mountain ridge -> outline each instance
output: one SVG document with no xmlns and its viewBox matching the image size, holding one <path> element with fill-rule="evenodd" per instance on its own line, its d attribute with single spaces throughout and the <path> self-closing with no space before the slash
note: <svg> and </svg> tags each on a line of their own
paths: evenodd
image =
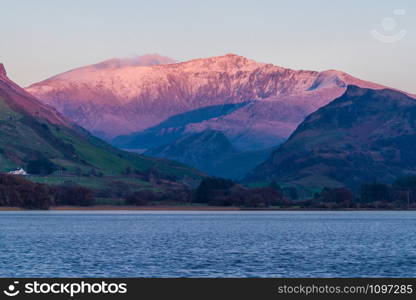
<svg viewBox="0 0 416 300">
<path fill-rule="evenodd" d="M 106 71 L 96 70 L 86 72 L 77 70 L 66 72 L 30 86 L 26 90 L 35 95 L 45 103 L 52 106 L 81 126 L 95 134 L 110 140 L 117 136 L 139 132 L 155 126 L 172 116 L 205 107 L 256 101 L 249 111 L 235 112 L 230 116 L 195 124 L 186 129 L 191 132 L 198 132 L 208 128 L 223 131 L 232 142 L 243 133 L 244 120 L 264 109 L 263 102 L 268 106 L 273 106 L 276 113 L 281 113 L 281 104 L 296 106 L 301 113 L 294 113 L 292 124 L 287 124 L 271 114 L 264 120 L 260 117 L 252 121 L 251 132 L 240 145 L 249 149 L 253 148 L 248 144 L 260 132 L 264 140 L 271 139 L 281 140 L 286 138 L 305 116 L 339 96 L 350 81 L 365 87 L 383 88 L 383 86 L 357 79 L 345 73 L 333 70 L 321 72 L 289 69 L 265 63 L 261 63 L 233 54 L 222 56 L 195 59 L 190 61 L 150 66 L 127 66 Z M 277 134 L 272 129 L 277 126 L 288 127 Z M 255 148 L 273 146 L 268 143 Z M 276 122 L 272 127 L 267 122 Z"/>
</svg>

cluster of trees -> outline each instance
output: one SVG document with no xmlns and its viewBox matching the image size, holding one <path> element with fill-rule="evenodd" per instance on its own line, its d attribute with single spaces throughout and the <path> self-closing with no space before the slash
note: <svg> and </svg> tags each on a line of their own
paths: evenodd
<svg viewBox="0 0 416 300">
<path fill-rule="evenodd" d="M 22 207 L 28 209 L 47 209 L 51 206 L 90 206 L 96 204 L 95 196 L 109 198 L 125 199 L 125 204 L 138 206 L 164 204 L 199 204 L 217 206 L 231 206 L 260 208 L 274 206 L 325 209 L 350 208 L 374 208 L 382 209 L 405 208 L 416 208 L 416 176 L 400 178 L 392 184 L 376 183 L 364 184 L 356 195 L 347 188 L 324 188 L 310 199 L 299 199 L 297 188 L 283 188 L 274 182 L 265 187 L 248 188 L 227 179 L 211 177 L 203 179 L 195 190 L 183 188 L 175 188 L 159 190 L 134 190 L 132 186 L 122 181 L 112 181 L 103 190 L 95 192 L 88 188 L 69 182 L 56 186 L 50 186 L 32 182 L 20 176 L 0 174 L 0 206 Z"/>
<path fill-rule="evenodd" d="M 325 187 L 319 192 L 315 193 L 313 198 L 304 200 L 297 201 L 294 205 L 303 208 L 330 209 L 345 208 L 357 208 L 356 199 L 352 191 L 347 188 L 342 187 L 340 188 L 329 188 Z"/>
<path fill-rule="evenodd" d="M 402 209 L 411 208 L 416 208 L 416 176 L 401 177 L 392 184 L 388 184 L 376 182 L 362 185 L 355 197 L 352 191 L 347 188 L 336 188 L 332 189 L 328 188 L 324 188 L 320 193 L 316 193 L 313 199 L 309 199 L 297 202 L 297 205 L 307 208 L 360 208 L 383 209 L 391 209 L 398 208 Z"/>
<path fill-rule="evenodd" d="M 200 184 L 196 190 L 194 198 L 194 202 L 218 206 L 229 206 L 252 207 L 284 206 L 289 205 L 290 201 L 285 197 L 282 189 L 276 183 L 272 183 L 269 187 L 247 188 L 241 185 L 237 184 L 230 180 L 219 178 L 205 178 Z"/>
<path fill-rule="evenodd" d="M 108 182 L 104 188 L 96 192 L 97 197 L 108 198 L 125 198 L 131 194 L 132 194 L 133 190 L 131 185 L 123 181 L 119 180 L 115 180 Z"/>
<path fill-rule="evenodd" d="M 227 179 L 219 178 L 206 178 L 202 180 L 197 189 L 193 191 L 185 189 L 175 189 L 162 191 L 146 190 L 137 191 L 125 197 L 127 205 L 137 205 L 141 206 L 158 203 L 193 203 L 217 206 L 263 207 L 273 206 L 277 205 L 282 206 L 290 206 L 290 202 L 284 194 L 282 189 L 274 183 L 268 187 L 256 188 L 246 188 Z"/>
<path fill-rule="evenodd" d="M 70 185 L 50 186 L 29 181 L 23 177 L 3 174 L 0 174 L 0 206 L 19 207 L 27 209 L 47 209 L 53 205 L 62 205 L 85 206 L 94 205 L 95 200 L 93 191 L 87 188 L 75 185 Z"/>
<path fill-rule="evenodd" d="M 52 198 L 53 205 L 58 206 L 91 206 L 95 204 L 95 200 L 94 191 L 88 188 L 72 184 L 68 185 L 64 185 L 52 186 L 50 188 L 50 194 Z"/>
<path fill-rule="evenodd" d="M 0 206 L 4 206 L 19 207 L 29 209 L 47 209 L 51 204 L 51 196 L 50 198 L 48 187 L 45 185 L 34 183 L 24 179 L 24 178 L 18 176 L 6 175 L 0 175 Z"/>
<path fill-rule="evenodd" d="M 362 203 L 381 203 L 385 204 L 389 207 L 410 208 L 416 208 L 416 176 L 409 176 L 407 177 L 400 178 L 390 185 L 382 183 L 376 183 L 378 182 L 363 185 L 361 189 L 361 195 L 360 199 Z"/>
</svg>

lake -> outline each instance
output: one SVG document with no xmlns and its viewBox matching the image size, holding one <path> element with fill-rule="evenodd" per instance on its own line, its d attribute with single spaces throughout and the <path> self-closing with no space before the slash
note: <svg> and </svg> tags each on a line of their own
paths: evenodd
<svg viewBox="0 0 416 300">
<path fill-rule="evenodd" d="M 18 211 L 14 212 L 0 212 L 0 277 L 412 277 L 416 276 L 416 212 L 253 212 L 247 211 L 221 212 L 137 211 Z"/>
</svg>

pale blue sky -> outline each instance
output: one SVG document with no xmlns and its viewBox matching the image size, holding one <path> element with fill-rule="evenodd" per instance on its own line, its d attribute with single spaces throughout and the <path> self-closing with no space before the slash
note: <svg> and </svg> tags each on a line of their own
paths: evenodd
<svg viewBox="0 0 416 300">
<path fill-rule="evenodd" d="M 353 0 L 347 1 L 325 0 L 286 0 L 228 1 L 224 0 L 195 1 L 81 0 L 0 0 L 0 61 L 4 63 L 12 79 L 25 86 L 69 69 L 116 57 L 123 57 L 137 54 L 156 53 L 181 60 L 235 53 L 255 60 L 292 68 L 317 70 L 340 69 L 358 77 L 416 93 L 416 0 Z M 384 35 L 393 36 L 401 30 L 406 30 L 407 34 L 403 39 L 394 43 L 383 43 L 369 34 L 374 28 Z M 384 27 L 380 24 L 385 17 L 394 17 L 397 26 L 388 18 Z M 405 15 L 394 15 L 394 9 L 404 9 Z"/>
</svg>

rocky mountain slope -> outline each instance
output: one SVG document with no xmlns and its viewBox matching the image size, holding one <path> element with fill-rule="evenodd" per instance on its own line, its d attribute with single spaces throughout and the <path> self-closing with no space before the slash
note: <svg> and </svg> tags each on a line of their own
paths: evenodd
<svg viewBox="0 0 416 300">
<path fill-rule="evenodd" d="M 101 176 L 113 176 L 123 174 L 126 168 L 145 174 L 151 170 L 156 170 L 160 174 L 169 178 L 198 177 L 201 173 L 177 163 L 145 157 L 119 150 L 96 138 L 64 117 L 53 109 L 45 105 L 7 78 L 4 66 L 0 63 L 0 172 L 10 171 L 18 167 L 22 167 L 27 170 L 30 164 L 35 165 L 41 169 L 48 167 L 48 173 L 63 174 L 70 176 L 80 173 L 102 174 Z"/>
<path fill-rule="evenodd" d="M 180 137 L 207 129 L 219 130 L 223 132 L 235 147 L 246 150 L 264 148 L 276 145 L 289 136 L 300 122 L 310 113 L 341 95 L 348 84 L 377 89 L 382 86 L 360 80 L 340 71 L 329 71 L 319 72 L 287 69 L 269 64 L 261 63 L 233 54 L 178 63 L 161 60 L 159 65 L 144 66 L 128 62 L 120 63 L 102 63 L 70 71 L 32 85 L 26 90 L 96 135 L 110 139 L 120 135 L 128 135 L 115 140 L 117 146 L 125 148 L 149 148 L 139 136 L 149 134 L 149 130 L 156 134 L 153 141 L 168 134 L 181 132 Z M 223 110 L 215 114 L 211 118 L 205 117 L 185 119 L 189 116 L 201 115 L 200 110 L 213 110 L 230 105 L 235 107 L 227 111 Z M 157 133 L 154 129 L 172 118 L 182 118 L 180 126 L 165 127 Z M 164 141 L 160 141 L 157 146 L 163 145 Z"/>
<path fill-rule="evenodd" d="M 408 174 L 416 174 L 416 99 L 400 92 L 388 89 L 379 90 L 365 89 L 354 86 L 349 86 L 346 92 L 339 98 L 307 117 L 287 141 L 276 150 L 267 161 L 256 168 L 247 177 L 247 181 L 266 181 L 275 180 L 294 183 L 307 186 L 336 186 L 345 185 L 356 188 L 362 184 L 374 181 L 391 182 L 400 176 Z"/>
<path fill-rule="evenodd" d="M 272 149 L 261 150 L 257 151 L 240 151 L 234 148 L 225 135 L 220 131 L 206 129 L 204 131 L 180 138 L 169 144 L 155 148 L 145 152 L 144 155 L 165 158 L 179 161 L 196 168 L 210 175 L 217 176 L 239 180 L 243 178 L 245 174 L 257 165 L 266 160 L 271 153 Z"/>
</svg>

